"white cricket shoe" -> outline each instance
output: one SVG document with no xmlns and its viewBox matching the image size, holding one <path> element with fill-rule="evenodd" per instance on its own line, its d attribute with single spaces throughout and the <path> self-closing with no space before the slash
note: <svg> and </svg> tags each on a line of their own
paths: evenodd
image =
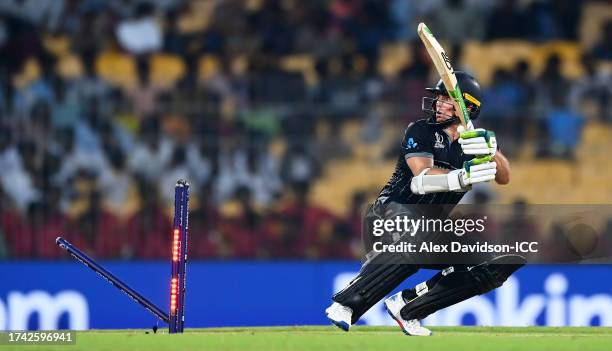
<svg viewBox="0 0 612 351">
<path fill-rule="evenodd" d="M 328 319 L 335 325 L 343 330 L 348 332 L 351 325 L 352 313 L 352 309 L 348 307 L 342 305 L 336 302 L 335 302 L 325 310 Z"/>
<path fill-rule="evenodd" d="M 429 336 L 432 334 L 430 330 L 426 328 L 421 326 L 419 320 L 415 319 L 410 320 L 406 320 L 401 317 L 400 311 L 406 304 L 402 297 L 402 293 L 401 291 L 391 296 L 384 301 L 385 307 L 388 313 L 398 324 L 402 330 L 406 335 L 413 336 Z"/>
</svg>

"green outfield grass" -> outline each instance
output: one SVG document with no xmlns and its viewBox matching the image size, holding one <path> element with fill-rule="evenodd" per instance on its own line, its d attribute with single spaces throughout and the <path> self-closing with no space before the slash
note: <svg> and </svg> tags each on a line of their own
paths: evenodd
<svg viewBox="0 0 612 351">
<path fill-rule="evenodd" d="M 125 350 L 162 351 L 177 350 L 298 350 L 311 351 L 328 350 L 332 351 L 345 350 L 363 351 L 370 350 L 413 350 L 424 351 L 435 350 L 468 351 L 491 350 L 495 351 L 514 350 L 552 350 L 556 351 L 571 350 L 612 350 L 612 328 L 583 327 L 577 328 L 533 327 L 516 328 L 486 327 L 433 327 L 434 336 L 428 337 L 408 337 L 402 334 L 397 327 L 354 327 L 348 334 L 330 326 L 300 326 L 298 327 L 188 329 L 184 334 L 169 335 L 166 330 L 161 330 L 156 334 L 146 330 L 118 330 L 77 332 L 76 345 L 62 346 L 0 346 L 0 350 L 86 350 L 90 351 L 103 350 L 121 351 Z"/>
</svg>

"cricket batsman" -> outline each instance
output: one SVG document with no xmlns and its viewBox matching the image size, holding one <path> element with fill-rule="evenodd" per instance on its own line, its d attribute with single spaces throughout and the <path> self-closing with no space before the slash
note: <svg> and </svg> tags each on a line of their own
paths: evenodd
<svg viewBox="0 0 612 351">
<path fill-rule="evenodd" d="M 465 131 L 441 79 L 435 87 L 426 89 L 434 95 L 423 98 L 422 109 L 427 117 L 410 124 L 405 131 L 400 152 L 394 173 L 379 195 L 372 207 L 374 213 L 379 213 L 383 219 L 398 215 L 391 209 L 401 207 L 405 211 L 422 205 L 446 207 L 456 205 L 473 184 L 494 181 L 500 184 L 507 184 L 510 179 L 510 168 L 508 160 L 498 149 L 495 134 L 491 131 L 480 129 Z M 389 255 L 377 255 L 365 262 L 356 278 L 346 287 L 332 297 L 333 303 L 326 310 L 326 314 L 333 324 L 346 331 L 367 311 L 405 280 L 422 268 L 432 268 L 440 270 L 431 279 L 387 298 L 384 302 L 386 310 L 407 335 L 430 336 L 430 330 L 422 327 L 420 321 L 436 311 L 500 287 L 512 273 L 525 264 L 525 258 L 517 255 L 498 256 L 490 254 L 479 264 L 436 265 L 405 261 L 389 264 Z M 471 120 L 476 122 L 481 108 L 481 88 L 475 78 L 465 72 L 455 71 L 456 77 Z"/>
</svg>

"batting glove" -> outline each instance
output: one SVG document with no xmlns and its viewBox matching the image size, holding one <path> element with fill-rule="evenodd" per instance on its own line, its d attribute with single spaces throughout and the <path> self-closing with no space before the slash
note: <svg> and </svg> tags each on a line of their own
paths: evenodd
<svg viewBox="0 0 612 351">
<path fill-rule="evenodd" d="M 449 190 L 456 191 L 464 190 L 470 187 L 470 185 L 483 182 L 487 182 L 495 179 L 497 165 L 492 156 L 485 156 L 483 157 L 475 158 L 469 161 L 465 161 L 461 169 L 454 170 L 448 173 L 448 178 Z"/>
<path fill-rule="evenodd" d="M 495 133 L 481 128 L 477 128 L 479 129 L 464 131 L 460 130 L 460 137 L 458 141 L 460 144 L 464 154 L 469 155 L 481 155 L 495 156 L 497 148 L 497 143 Z"/>
</svg>

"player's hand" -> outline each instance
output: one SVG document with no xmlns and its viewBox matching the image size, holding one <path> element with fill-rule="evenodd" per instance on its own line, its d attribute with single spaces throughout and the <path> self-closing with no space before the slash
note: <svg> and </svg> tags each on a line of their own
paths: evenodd
<svg viewBox="0 0 612 351">
<path fill-rule="evenodd" d="M 458 129 L 460 133 L 460 137 L 458 141 L 461 146 L 463 153 L 467 155 L 484 155 L 495 156 L 497 148 L 497 143 L 495 133 L 481 128 L 477 128 L 479 129 L 465 131 Z"/>
<path fill-rule="evenodd" d="M 449 172 L 449 184 L 455 183 L 455 186 L 450 186 L 450 190 L 464 190 L 473 184 L 491 181 L 495 179 L 497 165 L 492 156 L 477 157 L 469 161 L 465 161 L 462 168 Z M 457 177 L 457 182 L 451 182 L 450 179 Z"/>
</svg>

